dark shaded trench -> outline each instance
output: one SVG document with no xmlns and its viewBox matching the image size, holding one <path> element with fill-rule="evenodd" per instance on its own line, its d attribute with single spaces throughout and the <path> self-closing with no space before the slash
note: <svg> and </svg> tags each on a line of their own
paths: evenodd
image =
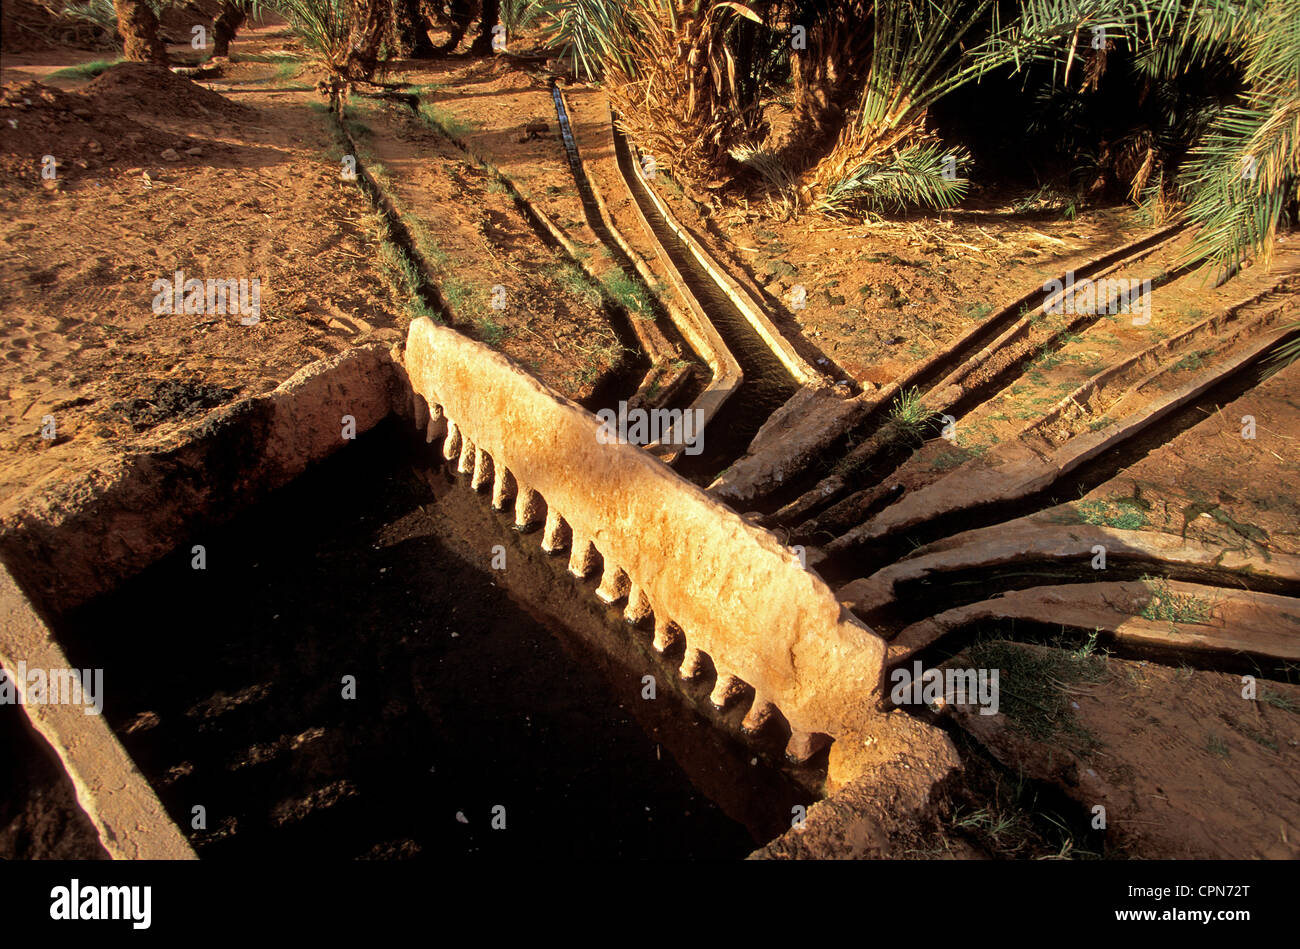
<svg viewBox="0 0 1300 949">
<path fill-rule="evenodd" d="M 105 668 L 106 717 L 179 826 L 189 834 L 195 805 L 205 807 L 207 827 L 190 835 L 200 857 L 567 857 L 740 857 L 790 826 L 791 808 L 812 796 L 695 713 L 655 669 L 633 668 L 638 652 L 618 643 L 635 634 L 584 591 L 566 590 L 532 536 L 509 537 L 504 518 L 431 460 L 435 452 L 390 420 L 227 525 L 191 539 L 206 548 L 206 570 L 192 570 L 189 544 L 113 592 L 63 616 L 54 626 L 73 666 Z M 529 586 L 534 615 L 504 593 L 509 582 Z M 655 701 L 641 699 L 645 673 L 659 678 Z M 490 569 L 496 542 L 506 554 L 506 571 Z M 355 699 L 343 699 L 344 676 L 355 676 Z M 505 808 L 505 830 L 490 827 L 497 806 Z M 544 613 L 567 609 L 566 626 Z"/>
</svg>

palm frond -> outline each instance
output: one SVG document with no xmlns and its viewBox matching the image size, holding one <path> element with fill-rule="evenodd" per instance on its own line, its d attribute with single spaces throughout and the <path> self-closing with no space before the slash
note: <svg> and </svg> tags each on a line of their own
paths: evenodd
<svg viewBox="0 0 1300 949">
<path fill-rule="evenodd" d="M 1212 125 L 1201 144 L 1194 147 L 1181 171 L 1182 187 L 1189 198 L 1186 215 L 1201 226 L 1189 251 L 1191 260 L 1205 260 L 1225 269 L 1234 267 L 1254 253 L 1267 265 L 1284 204 L 1297 196 L 1296 182 L 1300 182 L 1300 92 L 1293 92 L 1289 99 L 1279 102 L 1259 93 L 1248 98 L 1246 104 L 1227 107 Z"/>
<path fill-rule="evenodd" d="M 1062 85 L 1067 82 L 1071 68 L 1097 37 L 1110 41 L 1127 35 L 1144 5 L 1125 0 L 1023 0 L 1010 19 L 1005 19 L 1001 4 L 992 9 L 990 27 L 983 39 L 967 52 L 971 75 L 976 78 L 1009 65 L 1020 69 L 1036 62 L 1052 62 Z"/>
<path fill-rule="evenodd" d="M 1021 63 L 1021 55 L 1065 64 L 1065 77 L 1082 30 L 1100 28 L 1129 42 L 1137 52 L 1137 69 L 1157 81 L 1172 81 L 1222 63 L 1236 70 L 1244 89 L 1235 103 L 1198 104 L 1195 113 L 1167 117 L 1170 128 L 1177 122 L 1193 132 L 1195 142 L 1178 171 L 1175 186 L 1187 203 L 1185 216 L 1200 225 L 1188 259 L 1230 269 L 1252 255 L 1267 264 L 1286 202 L 1296 199 L 1300 172 L 1300 5 L 1294 0 L 1153 0 L 1142 4 L 1121 0 L 1025 0 L 1018 13 L 1018 23 L 1005 30 L 996 26 L 974 53 L 990 64 Z M 1079 16 L 1068 53 L 1057 43 L 1035 43 L 1070 14 Z M 1135 179 L 1134 190 L 1141 190 L 1142 181 Z"/>
<path fill-rule="evenodd" d="M 955 153 L 930 142 L 912 144 L 880 160 L 863 161 L 830 186 L 817 202 L 818 209 L 833 214 L 843 214 L 860 207 L 872 211 L 900 210 L 920 206 L 938 210 L 951 206 L 964 198 L 969 180 L 946 174 L 954 165 L 968 160 L 967 153 L 959 150 Z"/>
<path fill-rule="evenodd" d="M 352 0 L 274 0 L 274 7 L 287 18 L 295 32 L 308 49 L 326 61 L 334 60 L 341 50 L 346 47 L 352 27 Z"/>
<path fill-rule="evenodd" d="M 873 44 L 871 62 L 853 123 L 842 131 L 840 139 L 809 176 L 822 207 L 843 206 L 845 195 L 872 195 L 874 186 L 863 189 L 866 182 L 877 182 L 890 193 L 914 194 L 918 203 L 939 207 L 958 201 L 965 188 L 951 187 L 953 182 L 917 171 L 932 159 L 932 147 L 923 146 L 927 111 L 943 97 L 1007 64 L 1027 62 L 1034 57 L 1070 53 L 1087 25 L 1118 28 L 1121 0 L 1026 0 L 1012 20 L 1004 22 L 1001 5 L 988 0 L 898 0 L 874 5 L 872 16 Z M 920 182 L 935 182 L 933 187 L 916 186 Z M 898 165 L 900 155 L 908 155 L 908 161 Z"/>
<path fill-rule="evenodd" d="M 560 56 L 569 60 L 576 75 L 591 79 L 601 78 L 608 66 L 634 79 L 638 74 L 638 63 L 632 52 L 636 32 L 640 26 L 637 21 L 638 7 L 645 7 L 644 3 L 622 3 L 615 0 L 544 0 L 533 5 L 537 18 L 550 20 L 545 35 L 546 42 L 557 50 Z"/>
<path fill-rule="evenodd" d="M 736 58 L 731 49 L 731 33 L 738 23 L 763 23 L 751 7 L 733 0 L 623 0 L 543 0 L 541 7 L 551 19 L 550 42 L 570 58 L 578 75 L 603 79 L 621 126 L 664 166 L 705 185 L 717 184 L 736 165 L 730 150 L 752 137 L 760 117 L 757 105 L 761 85 L 741 82 Z"/>
<path fill-rule="evenodd" d="M 1165 1 L 1151 6 L 1130 19 L 1135 33 L 1143 43 L 1135 64 L 1139 70 L 1155 78 L 1172 78 L 1204 66 L 1214 58 L 1239 59 L 1262 25 L 1268 0 L 1202 0 L 1190 4 Z"/>
<path fill-rule="evenodd" d="M 1269 361 L 1269 369 L 1266 375 L 1271 375 L 1300 360 L 1300 337 L 1289 341 L 1280 346 Z M 1289 326 L 1292 331 L 1300 331 L 1300 321 Z"/>
</svg>

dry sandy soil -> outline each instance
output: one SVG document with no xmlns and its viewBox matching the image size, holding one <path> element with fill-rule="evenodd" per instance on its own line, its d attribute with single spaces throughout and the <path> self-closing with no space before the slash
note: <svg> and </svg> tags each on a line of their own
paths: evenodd
<svg viewBox="0 0 1300 949">
<path fill-rule="evenodd" d="M 365 197 L 342 183 L 324 151 L 332 140 L 321 118 L 281 96 L 249 96 L 237 103 L 164 71 L 123 65 L 70 92 L 19 80 L 20 67 L 9 67 L 0 110 L 0 148 L 6 168 L 3 277 L 6 293 L 0 387 L 5 390 L 0 503 L 92 464 L 100 453 L 124 453 L 157 426 L 191 417 L 230 400 L 272 389 L 306 364 L 366 338 L 401 339 L 405 317 L 402 303 L 374 264 L 379 233 Z M 246 327 L 238 314 L 154 314 L 152 282 L 180 270 L 187 278 L 260 279 L 260 321 Z M 55 182 L 42 181 L 39 164 L 46 153 L 64 163 Z M 55 438 L 41 438 L 44 417 L 53 416 Z"/>
<path fill-rule="evenodd" d="M 6 56 L 0 107 L 0 190 L 9 212 L 0 230 L 4 251 L 0 277 L 7 289 L 0 343 L 0 389 L 6 392 L 0 436 L 0 511 L 45 479 L 90 467 L 99 453 L 126 453 L 159 426 L 190 419 L 225 402 L 270 390 L 308 363 L 363 341 L 403 341 L 410 313 L 400 278 L 382 249 L 383 225 L 356 184 L 341 179 L 338 141 L 312 87 L 310 72 L 282 49 L 291 39 L 281 26 L 266 26 L 243 34 L 215 80 L 228 95 L 155 68 L 122 64 L 89 81 L 57 76 L 53 52 Z M 441 142 L 426 173 L 439 177 L 442 190 L 422 195 L 419 217 L 473 297 L 472 317 L 498 318 L 497 343 L 567 397 L 582 398 L 624 355 L 592 290 L 576 298 L 555 278 L 542 274 L 543 288 L 520 288 L 499 316 L 488 306 L 495 283 L 512 292 L 527 274 L 519 259 L 542 247 L 505 196 Z M 260 279 L 260 319 L 244 326 L 238 313 L 155 314 L 153 281 L 178 272 L 188 279 Z M 383 144 L 413 153 L 433 135 L 410 142 L 384 137 Z M 57 179 L 41 178 L 43 156 L 54 155 Z M 51 415 L 54 438 L 41 437 Z"/>
<path fill-rule="evenodd" d="M 1300 744 L 1300 687 L 1260 681 L 1257 701 L 1245 700 L 1240 676 L 1099 655 L 1084 661 L 1048 647 L 998 642 L 987 648 L 1017 651 L 1025 659 L 1004 663 L 1003 696 L 1023 695 L 1022 699 L 1007 698 L 1001 716 L 982 716 L 963 707 L 958 717 L 964 726 L 1001 761 L 1029 776 L 1056 785 L 1091 814 L 1097 805 L 1105 808 L 1107 843 L 1113 854 L 1145 859 L 1294 859 L 1300 851 L 1300 781 L 1293 766 Z M 1043 683 L 1027 680 L 1041 674 L 1065 676 L 1058 707 L 1045 711 L 1035 706 Z"/>
</svg>

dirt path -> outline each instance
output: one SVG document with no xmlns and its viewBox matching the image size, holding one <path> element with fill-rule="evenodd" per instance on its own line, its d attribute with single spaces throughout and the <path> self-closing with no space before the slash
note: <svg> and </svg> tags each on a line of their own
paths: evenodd
<svg viewBox="0 0 1300 949">
<path fill-rule="evenodd" d="M 359 104 L 348 107 L 349 127 L 366 166 L 379 174 L 381 188 L 394 197 L 423 259 L 431 265 L 433 279 L 455 326 L 506 353 L 565 396 L 581 400 L 591 395 L 597 382 L 630 358 L 602 306 L 600 292 L 558 251 L 548 248 L 519 212 L 506 190 L 419 116 L 402 107 Z"/>
<path fill-rule="evenodd" d="M 1230 550 L 1300 553 L 1300 506 L 1293 487 L 1300 482 L 1300 365 L 1292 365 L 1213 411 L 1202 410 L 1203 420 L 1104 484 L 1089 492 L 1076 507 L 1095 516 L 1117 518 L 1128 512 L 1146 521 L 1143 528 L 1187 537 Z"/>
<path fill-rule="evenodd" d="M 1261 701 L 1245 700 L 1240 677 L 1097 655 L 1082 659 L 1060 649 L 995 642 L 953 661 L 959 667 L 974 661 L 997 661 L 1004 669 L 1005 714 L 991 717 L 960 710 L 958 720 L 1000 760 L 1026 776 L 1056 785 L 1093 817 L 1105 819 L 1107 852 L 1143 859 L 1294 859 L 1300 852 L 1300 786 L 1293 766 L 1300 749 L 1300 686 L 1264 683 Z M 1031 678 L 1049 673 L 1072 679 L 1056 694 Z M 1029 702 L 1051 703 L 1052 721 Z"/>
<path fill-rule="evenodd" d="M 125 453 L 154 430 L 234 399 L 270 390 L 307 363 L 368 339 L 401 340 L 406 318 L 400 298 L 381 276 L 378 229 L 364 196 L 342 181 L 328 151 L 332 141 L 327 124 L 307 108 L 307 94 L 248 93 L 236 104 L 183 79 L 125 66 L 68 93 L 7 86 L 0 113 L 0 157 L 18 172 L 0 185 L 10 211 L 1 230 L 0 279 L 7 285 L 0 357 L 0 389 L 6 392 L 0 438 L 0 503 L 10 510 L 17 494 L 94 465 L 99 455 Z M 155 280 L 174 281 L 177 270 L 187 279 L 259 281 L 257 322 L 244 326 L 240 312 L 154 313 Z M 266 28 L 240 37 L 241 52 L 283 43 L 280 32 Z M 41 156 L 52 151 L 60 164 L 57 181 L 41 181 Z M 235 64 L 230 72 L 265 73 L 267 64 Z M 244 299 L 252 309 L 252 282 Z"/>
<path fill-rule="evenodd" d="M 1284 243 L 1277 266 L 1269 272 L 1257 267 L 1220 287 L 1207 286 L 1204 273 L 1180 273 L 1170 283 L 1161 282 L 1176 266 L 1191 237 L 1187 234 L 1101 279 L 1155 281 L 1143 312 L 1082 314 L 1038 312 L 1030 315 L 1027 334 L 1008 346 L 1018 352 L 1014 365 L 994 358 L 989 368 L 961 381 L 967 395 L 934 409 L 951 415 L 948 436 L 929 439 L 892 472 L 878 464 L 861 473 L 860 485 L 888 479 L 912 493 L 950 476 L 959 467 L 979 468 L 993 462 L 998 447 L 1022 440 L 1045 457 L 1076 439 L 1117 423 L 1200 375 L 1212 372 L 1264 331 L 1285 325 L 1293 311 L 1288 274 L 1300 276 L 1300 257 Z M 1234 317 L 1217 326 L 1210 320 L 1226 312 Z M 1131 367 L 1117 372 L 1131 358 Z"/>
</svg>

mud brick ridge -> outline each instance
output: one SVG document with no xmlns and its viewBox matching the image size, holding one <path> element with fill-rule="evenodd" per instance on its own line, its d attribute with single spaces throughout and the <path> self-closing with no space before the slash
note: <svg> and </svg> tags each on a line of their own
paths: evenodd
<svg viewBox="0 0 1300 949">
<path fill-rule="evenodd" d="M 749 523 L 634 445 L 598 443 L 596 416 L 559 397 L 492 350 L 423 318 L 411 324 L 405 364 L 417 398 L 416 421 L 427 421 L 429 441 L 443 435 L 443 453 L 481 489 L 492 487 L 494 505 L 501 509 L 512 501 L 520 527 L 546 520 L 543 545 L 554 552 L 569 546 L 572 572 L 583 577 L 594 572 L 598 552 L 603 570 L 598 596 L 610 603 L 626 600 L 630 620 L 653 614 L 657 648 L 686 641 L 684 668 L 698 664 L 701 652 L 713 660 L 720 684 L 738 679 L 754 689 L 751 719 L 779 711 L 792 730 L 788 754 L 806 758 L 821 736 L 839 737 L 853 733 L 871 716 L 881 677 L 885 642 L 844 610 L 823 581 L 767 531 Z M 838 770 L 832 748 L 831 772 Z"/>
</svg>

